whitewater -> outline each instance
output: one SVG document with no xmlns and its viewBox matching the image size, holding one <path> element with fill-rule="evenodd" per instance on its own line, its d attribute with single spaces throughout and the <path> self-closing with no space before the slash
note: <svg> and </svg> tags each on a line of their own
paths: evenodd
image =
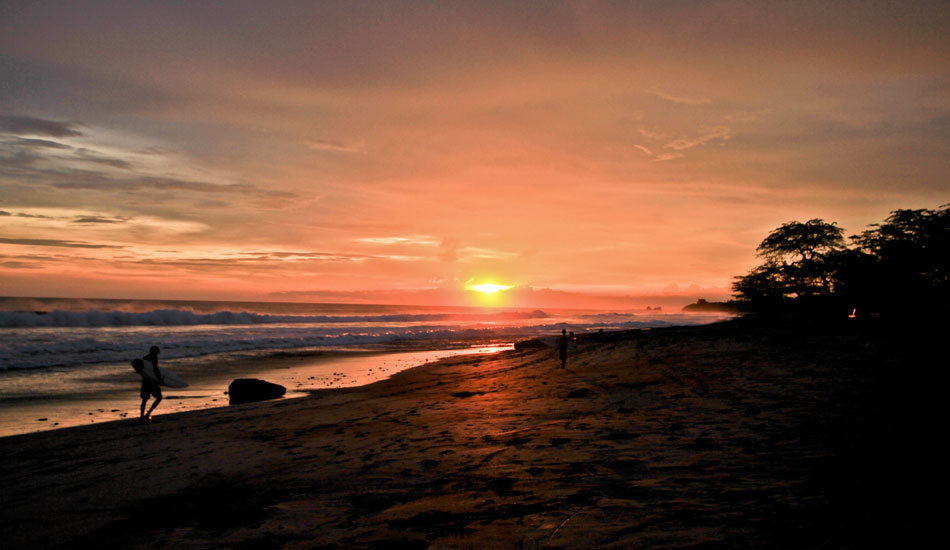
<svg viewBox="0 0 950 550">
<path fill-rule="evenodd" d="M 217 355 L 223 362 L 232 354 L 261 356 L 329 350 L 338 351 L 395 351 L 451 349 L 508 343 L 527 338 L 559 333 L 562 328 L 576 333 L 708 323 L 725 317 L 717 314 L 668 313 L 653 311 L 623 312 L 535 309 L 488 309 L 472 307 L 403 306 L 362 304 L 326 304 L 29 298 L 0 298 L 0 371 L 52 368 L 81 368 L 92 365 L 123 364 L 146 353 L 151 345 L 161 346 L 163 361 Z"/>
</svg>

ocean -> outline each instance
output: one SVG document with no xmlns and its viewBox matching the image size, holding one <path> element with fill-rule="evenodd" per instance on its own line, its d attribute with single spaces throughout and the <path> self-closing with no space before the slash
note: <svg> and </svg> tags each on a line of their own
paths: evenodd
<svg viewBox="0 0 950 550">
<path fill-rule="evenodd" d="M 82 407 L 89 408 L 90 422 L 127 417 L 130 408 L 137 414 L 137 377 L 129 362 L 146 354 L 152 345 L 161 347 L 161 365 L 183 374 L 193 387 L 175 391 L 178 405 L 162 403 L 162 412 L 225 405 L 221 398 L 230 379 L 282 365 L 280 370 L 268 371 L 268 379 L 286 384 L 293 395 L 304 395 L 298 391 L 367 384 L 424 362 L 462 353 L 491 353 L 510 348 L 513 342 L 538 336 L 559 334 L 562 329 L 578 333 L 700 324 L 722 320 L 729 315 L 654 311 L 611 311 L 305 303 L 36 298 L 0 297 L 0 435 L 78 424 L 75 417 Z M 55 422 L 45 410 L 60 411 Z M 28 426 L 21 426 L 25 417 L 35 417 Z"/>
<path fill-rule="evenodd" d="M 160 345 L 163 360 L 234 354 L 253 355 L 321 350 L 385 351 L 451 349 L 503 343 L 569 330 L 579 334 L 601 329 L 614 330 L 708 323 L 727 316 L 719 314 L 692 314 L 655 311 L 619 312 L 536 309 L 532 310 L 418 306 L 259 302 L 169 301 L 141 300 L 34 298 L 0 297 L 0 371 L 57 367 L 81 368 L 85 366 L 127 362 L 146 353 L 151 345 Z"/>
</svg>

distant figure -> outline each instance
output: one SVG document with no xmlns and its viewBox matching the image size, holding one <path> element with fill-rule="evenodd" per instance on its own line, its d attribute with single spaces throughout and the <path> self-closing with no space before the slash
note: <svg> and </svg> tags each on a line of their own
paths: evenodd
<svg viewBox="0 0 950 550">
<path fill-rule="evenodd" d="M 562 364 L 562 368 L 566 368 L 566 363 L 568 354 L 568 350 L 570 338 L 567 333 L 566 329 L 562 329 L 561 335 L 557 339 L 557 347 Z"/>
<path fill-rule="evenodd" d="M 161 349 L 157 346 L 152 346 L 149 351 L 149 354 L 143 357 L 143 360 L 151 362 L 155 372 L 160 382 L 153 381 L 143 376 L 140 394 L 142 400 L 140 410 L 140 421 L 146 421 L 151 420 L 151 414 L 163 398 L 162 392 L 160 386 L 163 381 L 162 375 L 158 363 L 158 356 Z M 154 396 L 155 400 L 146 414 L 145 410 L 147 402 L 150 396 Z"/>
</svg>

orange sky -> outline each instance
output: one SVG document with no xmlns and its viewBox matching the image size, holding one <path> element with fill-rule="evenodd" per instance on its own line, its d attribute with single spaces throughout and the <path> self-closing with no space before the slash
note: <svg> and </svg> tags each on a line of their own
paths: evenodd
<svg viewBox="0 0 950 550">
<path fill-rule="evenodd" d="M 619 2 L 274 2 L 261 9 L 258 2 L 6 2 L 0 4 L 0 295 L 179 298 L 426 303 L 468 302 L 465 282 L 505 284 L 505 304 L 619 307 L 727 298 L 731 279 L 755 266 L 754 248 L 769 231 L 787 221 L 825 218 L 854 234 L 899 208 L 932 208 L 950 201 L 947 173 L 950 144 L 950 12 L 939 2 Z"/>
</svg>

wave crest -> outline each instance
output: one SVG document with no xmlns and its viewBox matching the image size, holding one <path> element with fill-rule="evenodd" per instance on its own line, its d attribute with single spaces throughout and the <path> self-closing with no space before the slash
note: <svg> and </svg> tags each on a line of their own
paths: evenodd
<svg viewBox="0 0 950 550">
<path fill-rule="evenodd" d="M 226 325 L 296 324 L 407 323 L 456 322 L 483 322 L 540 319 L 549 318 L 548 314 L 542 310 L 482 313 L 359 315 L 355 316 L 305 315 L 275 315 L 245 312 L 224 311 L 204 314 L 182 309 L 158 309 L 146 312 L 104 311 L 92 309 L 85 311 L 71 311 L 57 310 L 46 312 L 0 311 L 0 327 L 106 327 L 161 326 Z"/>
</svg>

